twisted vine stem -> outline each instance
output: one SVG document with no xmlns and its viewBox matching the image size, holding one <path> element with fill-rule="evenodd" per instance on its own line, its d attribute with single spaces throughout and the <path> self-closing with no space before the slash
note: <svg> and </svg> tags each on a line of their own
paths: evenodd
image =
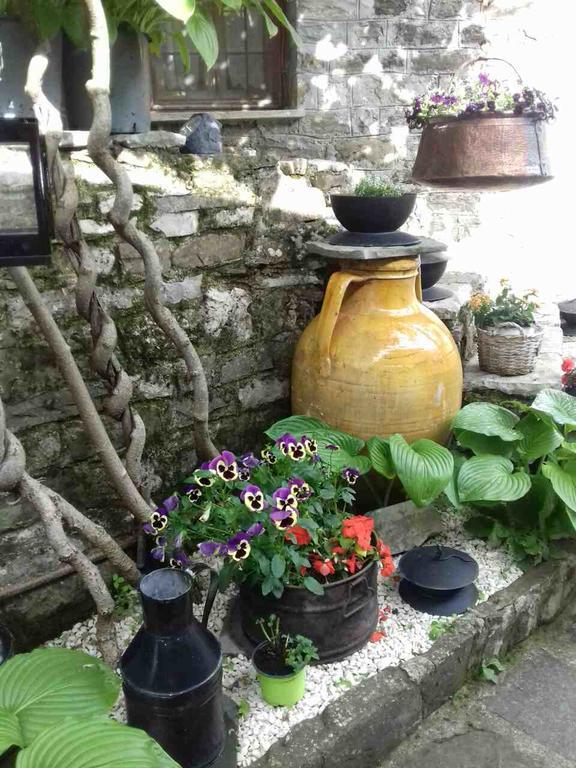
<svg viewBox="0 0 576 768">
<path fill-rule="evenodd" d="M 128 474 L 138 489 L 143 483 L 142 456 L 146 440 L 146 429 L 143 420 L 130 403 L 133 392 L 133 381 L 123 368 L 114 352 L 117 344 L 117 333 L 114 321 L 99 300 L 96 288 L 97 282 L 97 272 L 88 246 L 81 233 L 77 217 L 78 195 L 71 164 L 63 162 L 59 150 L 62 134 L 62 121 L 58 109 L 49 101 L 43 90 L 43 80 L 49 63 L 50 43 L 45 41 L 30 60 L 26 85 L 26 91 L 30 98 L 42 132 L 45 136 L 49 169 L 55 200 L 55 224 L 56 234 L 63 244 L 65 254 L 77 274 L 76 293 L 76 305 L 79 315 L 89 324 L 93 345 L 91 360 L 92 368 L 103 380 L 108 393 L 104 401 L 104 411 L 122 425 L 123 441 L 126 449 L 125 463 Z"/>
<path fill-rule="evenodd" d="M 79 575 L 95 602 L 97 609 L 96 629 L 98 645 L 105 660 L 114 667 L 118 657 L 118 646 L 113 618 L 114 602 L 98 568 L 69 538 L 64 528 L 63 521 L 69 522 L 92 544 L 98 547 L 109 559 L 120 574 L 135 586 L 140 575 L 134 564 L 113 539 L 99 526 L 89 520 L 58 494 L 30 476 L 26 470 L 26 459 L 23 446 L 13 433 L 7 429 L 3 404 L 0 398 L 0 492 L 15 492 L 24 500 L 28 501 L 38 513 L 49 541 L 61 562 L 71 565 Z"/>
<path fill-rule="evenodd" d="M 115 199 L 109 218 L 119 236 L 135 248 L 143 259 L 145 270 L 144 302 L 155 322 L 175 347 L 184 361 L 193 387 L 194 399 L 192 415 L 196 451 L 200 459 L 212 458 L 218 453 L 211 439 L 209 431 L 209 396 L 206 376 L 200 359 L 195 348 L 187 335 L 165 303 L 160 261 L 152 241 L 142 233 L 130 219 L 133 195 L 133 187 L 127 172 L 115 159 L 109 149 L 111 128 L 110 85 L 110 60 L 108 30 L 101 0 L 84 0 L 89 19 L 92 54 L 92 76 L 86 86 L 93 108 L 93 120 L 88 141 L 88 153 L 94 162 L 114 184 L 116 191 Z"/>
</svg>

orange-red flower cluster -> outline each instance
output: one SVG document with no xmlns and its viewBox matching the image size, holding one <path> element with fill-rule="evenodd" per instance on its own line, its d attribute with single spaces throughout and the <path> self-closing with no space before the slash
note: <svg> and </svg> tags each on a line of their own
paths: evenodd
<svg viewBox="0 0 576 768">
<path fill-rule="evenodd" d="M 384 544 L 380 539 L 377 539 L 376 546 L 378 554 L 380 558 L 381 566 L 380 574 L 384 577 L 390 576 L 394 573 L 395 569 L 394 563 L 392 557 L 391 551 L 389 546 Z"/>
<path fill-rule="evenodd" d="M 359 549 L 365 552 L 371 549 L 371 538 L 374 528 L 374 521 L 372 518 L 359 515 L 344 519 L 342 526 L 342 535 L 355 541 Z"/>
</svg>

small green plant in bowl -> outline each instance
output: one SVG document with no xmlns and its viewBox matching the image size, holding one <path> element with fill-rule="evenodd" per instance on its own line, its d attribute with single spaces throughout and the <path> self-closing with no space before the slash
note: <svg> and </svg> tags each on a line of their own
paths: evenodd
<svg viewBox="0 0 576 768">
<path fill-rule="evenodd" d="M 366 176 L 356 184 L 352 194 L 363 197 L 391 197 L 396 198 L 400 197 L 404 194 L 401 189 L 386 182 L 378 177 L 372 176 Z"/>
<path fill-rule="evenodd" d="M 262 619 L 257 622 L 266 640 L 254 650 L 253 660 L 264 701 L 273 706 L 293 706 L 305 695 L 306 667 L 313 661 L 319 660 L 318 653 L 315 645 L 310 639 L 301 635 L 290 635 L 281 632 L 280 619 L 273 614 Z"/>
</svg>

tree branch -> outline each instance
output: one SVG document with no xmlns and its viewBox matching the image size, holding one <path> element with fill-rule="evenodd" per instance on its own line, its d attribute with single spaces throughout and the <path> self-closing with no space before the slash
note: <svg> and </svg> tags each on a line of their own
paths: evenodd
<svg viewBox="0 0 576 768">
<path fill-rule="evenodd" d="M 50 42 L 44 42 L 29 63 L 26 87 L 42 132 L 46 138 L 48 163 L 55 200 L 55 223 L 56 233 L 64 246 L 64 252 L 77 274 L 76 293 L 76 308 L 81 317 L 89 323 L 93 342 L 92 367 L 103 381 L 108 391 L 104 404 L 104 411 L 122 425 L 123 439 L 126 448 L 125 463 L 129 475 L 138 489 L 142 484 L 142 459 L 146 438 L 146 430 L 144 422 L 130 403 L 133 392 L 133 381 L 122 367 L 114 352 L 117 340 L 116 328 L 112 318 L 100 302 L 96 291 L 97 273 L 88 245 L 82 236 L 77 217 L 78 196 L 71 163 L 64 164 L 59 151 L 62 132 L 62 123 L 59 111 L 48 100 L 43 90 L 43 79 L 49 62 Z"/>
<path fill-rule="evenodd" d="M 145 286 L 144 293 L 145 305 L 156 323 L 184 359 L 194 392 L 193 419 L 197 455 L 203 460 L 218 455 L 209 433 L 209 393 L 204 369 L 195 348 L 185 332 L 165 303 L 160 261 L 153 244 L 130 220 L 133 191 L 132 183 L 126 171 L 113 157 L 109 148 L 111 126 L 110 87 L 110 62 L 108 30 L 101 0 L 84 0 L 89 17 L 92 46 L 92 77 L 86 86 L 93 105 L 93 119 L 88 142 L 88 152 L 93 161 L 112 181 L 116 189 L 116 196 L 109 218 L 117 233 L 141 254 L 145 268 Z"/>
</svg>

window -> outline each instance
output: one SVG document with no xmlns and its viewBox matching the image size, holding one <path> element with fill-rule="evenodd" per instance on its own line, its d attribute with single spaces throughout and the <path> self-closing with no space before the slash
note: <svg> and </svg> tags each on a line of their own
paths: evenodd
<svg viewBox="0 0 576 768">
<path fill-rule="evenodd" d="M 167 36 L 159 56 L 151 57 L 154 109 L 158 111 L 200 110 L 278 109 L 288 105 L 287 70 L 287 36 L 281 29 L 274 38 L 269 39 L 260 15 L 246 11 L 243 14 L 223 15 L 217 21 L 221 53 L 214 69 L 208 71 L 197 53 L 191 49 L 191 62 L 190 71 L 186 73 L 176 45 L 171 37 Z"/>
</svg>

